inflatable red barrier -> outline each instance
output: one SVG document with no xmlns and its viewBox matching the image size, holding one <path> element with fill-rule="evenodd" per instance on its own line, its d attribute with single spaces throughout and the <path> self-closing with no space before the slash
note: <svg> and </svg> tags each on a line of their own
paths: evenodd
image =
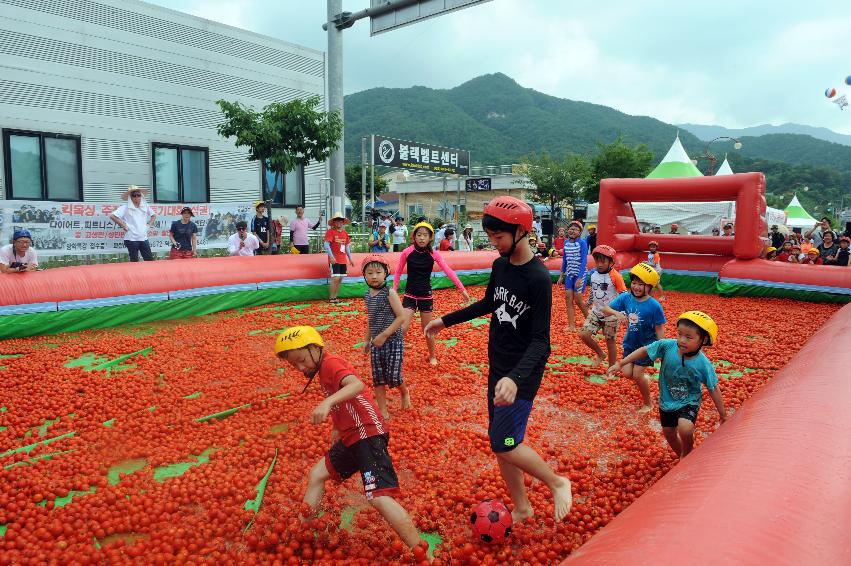
<svg viewBox="0 0 851 566">
<path fill-rule="evenodd" d="M 651 565 L 681 562 L 685 556 L 688 563 L 743 566 L 782 565 L 828 565 L 851 564 L 851 542 L 845 529 L 851 520 L 851 446 L 844 421 L 851 401 L 851 380 L 846 378 L 851 362 L 851 304 L 838 312 L 801 350 L 763 389 L 753 395 L 727 422 L 623 512 L 563 563 L 568 566 Z M 829 348 L 825 351 L 822 336 L 832 336 Z"/>
<path fill-rule="evenodd" d="M 742 259 L 751 259 L 759 257 L 765 246 L 767 231 L 765 219 L 766 204 L 764 199 L 765 179 L 761 173 L 746 173 L 717 177 L 707 177 L 672 179 L 604 179 L 601 184 L 598 223 L 598 243 L 612 245 L 618 252 L 645 251 L 650 240 L 659 241 L 660 249 L 668 252 L 720 255 Z M 736 200 L 735 238 L 721 238 L 705 236 L 677 235 L 654 235 L 641 233 L 632 208 L 631 202 L 712 202 Z"/>
<path fill-rule="evenodd" d="M 832 288 L 838 291 L 851 289 L 851 268 L 841 266 L 795 264 L 757 259 L 755 260 L 733 260 L 726 263 L 720 271 L 719 277 L 722 281 L 733 282 L 740 284 L 775 284 L 811 290 L 821 290 L 827 292 Z"/>
<path fill-rule="evenodd" d="M 764 195 L 765 179 L 761 173 L 745 173 L 718 177 L 677 178 L 673 179 L 604 179 L 601 184 L 598 220 L 598 242 L 611 245 L 618 251 L 646 250 L 646 243 L 655 238 L 663 250 L 735 256 L 740 259 L 751 259 L 759 257 L 766 243 L 767 229 L 765 218 L 766 206 Z M 735 238 L 731 242 L 704 236 L 676 235 L 655 235 L 641 234 L 631 204 L 633 202 L 712 202 L 736 200 Z"/>
<path fill-rule="evenodd" d="M 91 265 L 51 269 L 39 272 L 0 275 L 0 306 L 93 299 L 100 298 L 159 293 L 182 290 L 287 280 L 321 280 L 329 277 L 328 258 L 325 254 L 205 258 L 186 260 Z M 497 254 L 489 251 L 453 252 L 444 255 L 451 268 L 456 271 L 489 269 Z M 350 275 L 360 276 L 359 268 L 364 254 L 353 254 L 355 269 L 350 268 Z M 386 257 L 394 268 L 399 254 L 387 253 Z"/>
</svg>

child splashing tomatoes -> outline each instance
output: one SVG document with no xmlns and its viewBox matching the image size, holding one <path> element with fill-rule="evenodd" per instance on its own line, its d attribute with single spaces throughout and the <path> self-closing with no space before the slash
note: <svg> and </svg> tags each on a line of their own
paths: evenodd
<svg viewBox="0 0 851 566">
<path fill-rule="evenodd" d="M 614 249 L 606 245 L 598 245 L 593 249 L 592 256 L 596 263 L 596 269 L 592 271 L 590 278 L 590 288 L 588 302 L 591 308 L 580 332 L 580 337 L 586 345 L 592 349 L 597 357 L 596 361 L 598 365 L 605 361 L 606 355 L 596 340 L 595 335 L 602 330 L 605 337 L 609 365 L 614 364 L 617 358 L 616 338 L 618 323 L 617 317 L 603 315 L 603 309 L 621 293 L 626 291 L 626 287 L 620 274 L 614 267 L 616 253 Z"/>
<path fill-rule="evenodd" d="M 634 351 L 664 337 L 664 325 L 666 321 L 662 307 L 651 295 L 652 290 L 659 280 L 659 274 L 648 263 L 639 263 L 630 270 L 630 293 L 620 294 L 607 306 L 602 309 L 605 316 L 616 316 L 619 320 L 627 323 L 627 330 L 624 337 L 623 346 L 624 356 L 627 357 Z M 623 375 L 633 380 L 639 388 L 643 403 L 638 412 L 648 412 L 651 408 L 650 390 L 647 379 L 644 375 L 645 368 L 653 365 L 653 361 L 645 356 L 631 358 L 629 363 L 622 364 Z"/>
<path fill-rule="evenodd" d="M 560 522 L 570 510 L 572 503 L 571 485 L 568 479 L 557 475 L 534 449 L 523 443 L 528 419 L 550 352 L 550 332 L 552 299 L 551 280 L 547 268 L 535 258 L 526 240 L 527 235 L 532 229 L 532 209 L 517 198 L 502 196 L 493 200 L 484 207 L 482 224 L 492 244 L 502 256 L 494 261 L 488 286 L 483 299 L 465 308 L 431 321 L 425 329 L 427 335 L 435 335 L 439 330 L 491 313 L 488 349 L 489 366 L 487 397 L 489 422 L 488 431 L 491 447 L 514 504 L 513 521 L 522 521 L 532 517 L 534 513 L 527 495 L 524 475 L 528 474 L 546 484 L 554 497 L 554 519 Z"/>
<path fill-rule="evenodd" d="M 331 447 L 324 457 L 317 462 L 310 471 L 304 500 L 313 514 L 317 513 L 324 495 L 326 482 L 330 479 L 340 482 L 360 472 L 368 503 L 377 510 L 407 546 L 413 549 L 419 546 L 420 538 L 409 515 L 394 497 L 400 493 L 398 480 L 388 450 L 388 430 L 363 382 L 355 376 L 353 367 L 344 359 L 325 351 L 324 341 L 315 328 L 308 326 L 286 328 L 277 338 L 275 348 L 276 355 L 308 378 L 304 391 L 317 375 L 325 397 L 312 412 L 311 421 L 315 426 L 324 423 L 330 415 L 333 426 Z"/>
<path fill-rule="evenodd" d="M 409 391 L 402 377 L 402 366 L 404 351 L 404 344 L 401 329 L 405 316 L 402 304 L 396 292 L 387 286 L 386 279 L 390 272 L 390 265 L 384 257 L 376 254 L 365 258 L 360 269 L 369 288 L 364 297 L 367 306 L 368 322 L 364 339 L 364 351 L 371 356 L 373 390 L 377 404 L 384 419 L 389 419 L 386 397 L 386 389 L 399 387 L 403 409 L 411 407 Z"/>
<path fill-rule="evenodd" d="M 726 422 L 726 412 L 714 367 L 702 350 L 717 343 L 718 327 L 711 317 L 700 311 L 689 311 L 680 315 L 677 322 L 677 339 L 663 339 L 637 349 L 609 368 L 609 373 L 613 374 L 623 366 L 645 357 L 662 360 L 659 378 L 659 400 L 660 420 L 666 440 L 679 458 L 684 458 L 692 450 L 694 435 L 694 426 L 701 403 L 701 383 L 706 388 L 718 412 L 720 423 Z"/>
<path fill-rule="evenodd" d="M 584 317 L 588 317 L 588 310 L 582 298 L 586 283 L 586 267 L 588 251 L 587 242 L 580 237 L 582 226 L 580 222 L 574 220 L 568 225 L 567 238 L 564 243 L 561 272 L 558 281 L 558 285 L 564 283 L 566 308 L 568 317 L 568 331 L 576 331 L 574 303 L 578 306 Z"/>
<path fill-rule="evenodd" d="M 414 228 L 412 236 L 413 244 L 402 251 L 394 273 L 393 290 L 397 292 L 403 269 L 407 265 L 408 269 L 407 280 L 402 304 L 405 310 L 406 317 L 402 329 L 403 335 L 407 330 L 417 309 L 421 314 L 421 326 L 424 330 L 432 318 L 433 299 L 430 279 L 435 262 L 462 293 L 465 301 L 469 303 L 470 297 L 455 273 L 445 262 L 440 252 L 432 249 L 432 242 L 434 238 L 434 229 L 428 222 L 419 222 Z M 426 336 L 430 364 L 435 367 L 438 363 L 436 355 L 434 338 Z"/>
</svg>

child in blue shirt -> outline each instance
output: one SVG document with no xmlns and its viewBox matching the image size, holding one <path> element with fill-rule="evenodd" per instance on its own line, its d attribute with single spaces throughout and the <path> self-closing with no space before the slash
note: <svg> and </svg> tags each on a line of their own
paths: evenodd
<svg viewBox="0 0 851 566">
<path fill-rule="evenodd" d="M 603 314 L 607 316 L 617 316 L 619 321 L 627 323 L 627 330 L 624 335 L 623 348 L 624 360 L 633 352 L 664 337 L 664 325 L 666 321 L 662 307 L 656 299 L 651 296 L 653 288 L 659 281 L 659 274 L 647 263 L 639 263 L 630 270 L 630 293 L 622 293 L 603 309 Z M 645 355 L 631 358 L 629 363 L 621 363 L 623 375 L 632 379 L 639 388 L 643 403 L 638 412 L 648 412 L 651 408 L 649 383 L 644 375 L 645 368 L 653 365 L 653 361 Z"/>
<path fill-rule="evenodd" d="M 713 365 L 701 350 L 717 343 L 718 325 L 705 313 L 698 311 L 690 311 L 680 315 L 677 322 L 677 339 L 661 339 L 645 347 L 639 348 L 611 367 L 608 373 L 614 373 L 624 366 L 644 356 L 662 361 L 659 377 L 659 397 L 660 420 L 666 440 L 681 460 L 692 450 L 695 422 L 702 398 L 701 383 L 707 389 L 719 414 L 720 423 L 726 422 L 726 413 L 717 377 Z"/>
<path fill-rule="evenodd" d="M 568 331 L 576 331 L 574 304 L 579 307 L 584 317 L 588 317 L 588 308 L 582 298 L 586 284 L 586 274 L 588 250 L 588 243 L 580 237 L 583 225 L 578 221 L 574 220 L 569 225 L 563 247 L 561 274 L 558 280 L 558 285 L 564 283 L 565 293 L 565 301 L 568 318 Z"/>
</svg>

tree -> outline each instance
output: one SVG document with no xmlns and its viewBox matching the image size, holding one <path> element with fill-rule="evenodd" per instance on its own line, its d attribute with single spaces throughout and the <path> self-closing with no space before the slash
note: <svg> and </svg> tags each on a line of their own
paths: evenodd
<svg viewBox="0 0 851 566">
<path fill-rule="evenodd" d="M 359 162 L 358 164 L 350 165 L 345 168 L 345 194 L 356 208 L 361 202 L 364 194 L 361 187 L 362 175 L 362 166 Z M 376 197 L 381 193 L 386 191 L 388 184 L 387 180 L 379 176 L 375 176 L 375 191 Z M 367 178 L 366 193 L 369 196 L 370 188 L 370 178 L 372 166 L 368 165 L 366 167 Z"/>
<path fill-rule="evenodd" d="M 590 167 L 591 175 L 591 180 L 584 195 L 585 200 L 589 202 L 599 202 L 600 180 L 607 178 L 644 178 L 650 173 L 653 154 L 645 144 L 630 146 L 624 143 L 623 136 L 619 136 L 613 143 L 606 145 L 598 143 L 598 154 L 592 158 Z"/>
<path fill-rule="evenodd" d="M 248 148 L 249 160 L 264 162 L 266 167 L 276 174 L 273 186 L 277 186 L 279 177 L 300 166 L 307 166 L 311 161 L 320 162 L 327 160 L 333 151 L 337 150 L 343 131 L 343 122 L 338 112 L 324 112 L 316 109 L 320 104 L 320 98 L 315 96 L 305 99 L 298 99 L 285 103 L 272 103 L 259 112 L 238 102 L 216 101 L 226 120 L 217 126 L 217 132 L 225 138 L 235 137 L 235 146 Z"/>
<path fill-rule="evenodd" d="M 560 161 L 552 158 L 547 154 L 543 154 L 540 158 L 530 156 L 522 160 L 525 170 L 525 179 L 519 182 L 524 188 L 529 189 L 528 198 L 535 202 L 549 205 L 552 219 L 556 219 L 556 209 L 563 205 L 572 204 L 578 197 L 582 195 L 589 181 L 590 168 L 586 157 L 574 154 L 567 154 L 564 159 Z"/>
</svg>

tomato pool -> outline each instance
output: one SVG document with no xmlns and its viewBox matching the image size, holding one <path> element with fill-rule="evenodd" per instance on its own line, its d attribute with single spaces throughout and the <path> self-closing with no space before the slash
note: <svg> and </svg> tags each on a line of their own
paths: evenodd
<svg viewBox="0 0 851 566">
<path fill-rule="evenodd" d="M 366 323 L 364 301 L 355 299 L 332 305 L 325 302 L 289 303 L 220 313 L 198 318 L 0 342 L 0 564 L 48 563 L 108 564 L 411 563 L 414 558 L 365 500 L 359 478 L 328 487 L 322 516 L 305 524 L 298 520 L 308 470 L 330 446 L 331 425 L 311 426 L 310 414 L 322 395 L 315 383 L 302 395 L 305 378 L 279 363 L 271 348 L 280 329 L 297 324 L 317 326 L 331 350 L 350 359 L 366 384 L 371 383 L 368 360 L 360 349 Z M 574 507 L 566 520 L 555 525 L 548 489 L 534 481 L 529 487 L 536 518 L 516 526 L 507 544 L 487 546 L 472 540 L 469 524 L 470 510 L 483 499 L 509 500 L 486 437 L 487 318 L 443 331 L 438 342 L 439 368 L 429 367 L 424 340 L 415 321 L 406 338 L 404 376 L 411 389 L 414 409 L 402 411 L 396 391 L 390 393 L 390 450 L 403 492 L 400 500 L 441 563 L 552 563 L 564 558 L 615 517 L 677 463 L 660 432 L 657 412 L 638 414 L 640 399 L 636 386 L 625 379 L 607 378 L 577 334 L 568 334 L 563 296 L 553 291 L 552 355 L 531 418 L 526 441 L 573 483 Z M 728 410 L 735 411 L 799 350 L 802 343 L 840 308 L 836 305 L 667 292 L 663 303 L 672 337 L 677 314 L 698 308 L 710 314 L 720 326 L 719 344 L 706 352 L 715 364 Z M 717 413 L 706 394 L 697 420 L 696 451 L 717 426 Z M 439 315 L 459 307 L 459 293 L 437 290 L 435 310 Z M 470 289 L 478 297 L 485 288 Z"/>
</svg>

